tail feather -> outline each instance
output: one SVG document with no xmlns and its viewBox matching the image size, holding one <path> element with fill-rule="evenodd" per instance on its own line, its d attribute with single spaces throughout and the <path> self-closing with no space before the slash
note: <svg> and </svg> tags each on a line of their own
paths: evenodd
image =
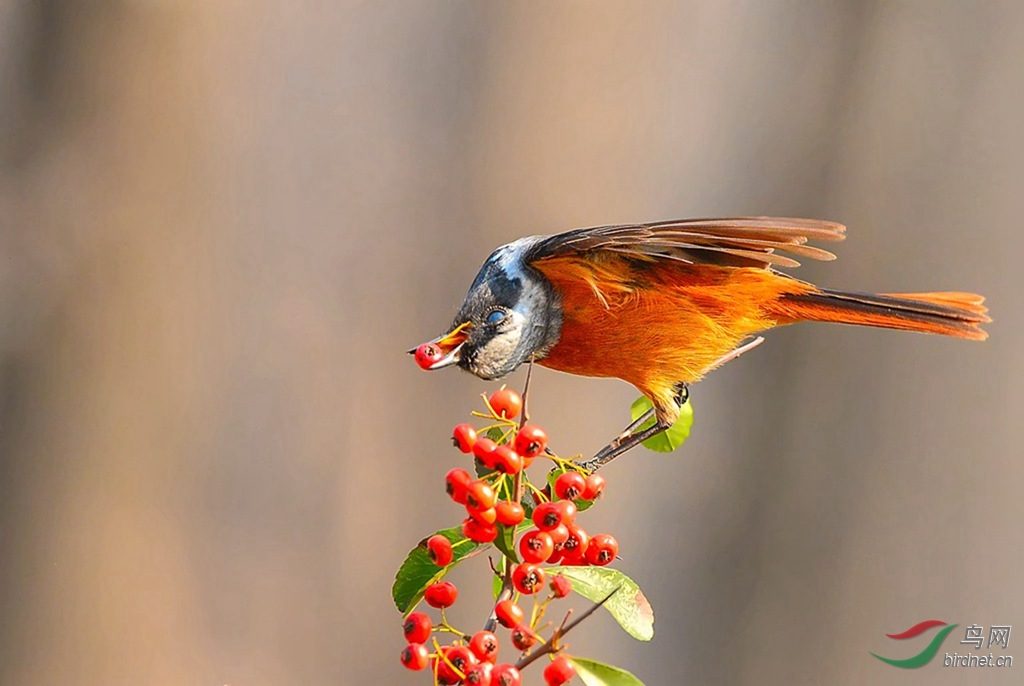
<svg viewBox="0 0 1024 686">
<path fill-rule="evenodd" d="M 901 299 L 934 304 L 957 310 L 963 310 L 978 315 L 984 315 L 989 309 L 983 305 L 985 298 L 978 294 L 963 292 L 929 292 L 922 293 L 880 294 L 881 295 Z M 991 321 L 987 317 L 980 321 L 985 322 Z"/>
<path fill-rule="evenodd" d="M 778 302 L 777 314 L 787 323 L 805 320 L 853 324 L 937 334 L 973 340 L 985 340 L 988 335 L 980 325 L 991 321 L 983 304 L 984 298 L 974 293 L 946 292 L 890 294 L 861 294 L 822 289 L 808 292 L 785 294 Z"/>
</svg>

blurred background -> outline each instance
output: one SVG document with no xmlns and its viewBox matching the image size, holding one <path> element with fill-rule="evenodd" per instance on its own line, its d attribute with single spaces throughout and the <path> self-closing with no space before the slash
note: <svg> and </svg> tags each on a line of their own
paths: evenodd
<svg viewBox="0 0 1024 686">
<path fill-rule="evenodd" d="M 810 324 L 772 332 L 766 344 L 691 389 L 697 419 L 690 442 L 672 456 L 637 451 L 607 468 L 608 496 L 588 517 L 588 529 L 613 531 L 623 544 L 621 567 L 642 585 L 657 612 L 657 635 L 651 644 L 633 642 L 603 613 L 572 635 L 573 652 L 625 666 L 652 684 L 1019 684 L 1024 637 L 1011 636 L 1012 669 L 943 669 L 942 656 L 916 672 L 889 667 L 867 653 L 908 658 L 926 643 L 885 639 L 924 619 L 1024 628 L 1021 441 L 1023 356 L 1024 4 L 1012 2 L 316 2 L 3 0 L 0 7 L 0 680 L 4 684 L 427 684 L 399 667 L 400 619 L 389 598 L 393 573 L 416 540 L 461 518 L 443 494 L 441 475 L 459 462 L 447 434 L 494 385 L 455 371 L 423 374 L 404 351 L 444 331 L 482 260 L 495 246 L 522 236 L 596 224 L 708 215 L 775 214 L 835 219 L 850 226 L 837 263 L 805 265 L 797 276 L 833 287 L 875 291 L 973 290 L 987 295 L 995 320 L 987 343 Z M 541 369 L 535 375 L 531 410 L 562 454 L 594 451 L 624 425 L 635 391 L 618 381 L 571 378 Z M 475 627 L 489 592 L 483 561 L 456 572 L 463 599 L 454 621 Z M 943 650 L 969 652 L 957 628 Z"/>
</svg>

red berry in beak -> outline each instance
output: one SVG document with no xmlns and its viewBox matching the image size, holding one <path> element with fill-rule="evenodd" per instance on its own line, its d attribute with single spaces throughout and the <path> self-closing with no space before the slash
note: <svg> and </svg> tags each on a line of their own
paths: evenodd
<svg viewBox="0 0 1024 686">
<path fill-rule="evenodd" d="M 417 364 L 423 369 L 428 370 L 445 356 L 442 350 L 436 345 L 432 343 L 425 343 L 416 348 L 414 355 Z"/>
</svg>

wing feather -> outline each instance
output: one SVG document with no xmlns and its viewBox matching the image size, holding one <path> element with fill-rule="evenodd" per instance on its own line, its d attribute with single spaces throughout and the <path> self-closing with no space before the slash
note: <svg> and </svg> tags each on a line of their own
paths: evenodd
<svg viewBox="0 0 1024 686">
<path fill-rule="evenodd" d="M 739 218 L 677 220 L 653 223 L 605 226 L 577 229 L 544 238 L 536 243 L 525 257 L 529 263 L 553 257 L 604 250 L 624 254 L 694 263 L 707 263 L 728 266 L 770 268 L 774 266 L 799 267 L 799 262 L 778 252 L 814 260 L 831 260 L 836 258 L 831 252 L 806 244 L 809 240 L 834 241 L 844 240 L 845 227 L 834 222 L 789 218 L 751 217 Z"/>
</svg>

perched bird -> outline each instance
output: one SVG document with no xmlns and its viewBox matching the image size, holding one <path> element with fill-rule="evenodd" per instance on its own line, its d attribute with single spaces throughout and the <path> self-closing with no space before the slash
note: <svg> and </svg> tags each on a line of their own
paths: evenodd
<svg viewBox="0 0 1024 686">
<path fill-rule="evenodd" d="M 774 327 L 806 320 L 866 325 L 983 340 L 988 336 L 979 326 L 989 321 L 981 295 L 959 292 L 861 294 L 820 288 L 776 270 L 800 265 L 790 256 L 821 260 L 835 260 L 834 254 L 807 244 L 809 240 L 842 241 L 846 227 L 828 221 L 759 217 L 683 220 L 577 229 L 556 235 L 526 237 L 500 247 L 486 258 L 447 334 L 419 347 L 416 357 L 424 368 L 437 369 L 455 364 L 483 379 L 499 379 L 532 359 L 542 366 L 582 376 L 615 377 L 629 382 L 652 401 L 657 421 L 646 436 L 665 429 L 677 420 L 687 385 L 700 379 L 748 337 Z M 613 447 L 638 442 L 635 435 Z"/>
</svg>

